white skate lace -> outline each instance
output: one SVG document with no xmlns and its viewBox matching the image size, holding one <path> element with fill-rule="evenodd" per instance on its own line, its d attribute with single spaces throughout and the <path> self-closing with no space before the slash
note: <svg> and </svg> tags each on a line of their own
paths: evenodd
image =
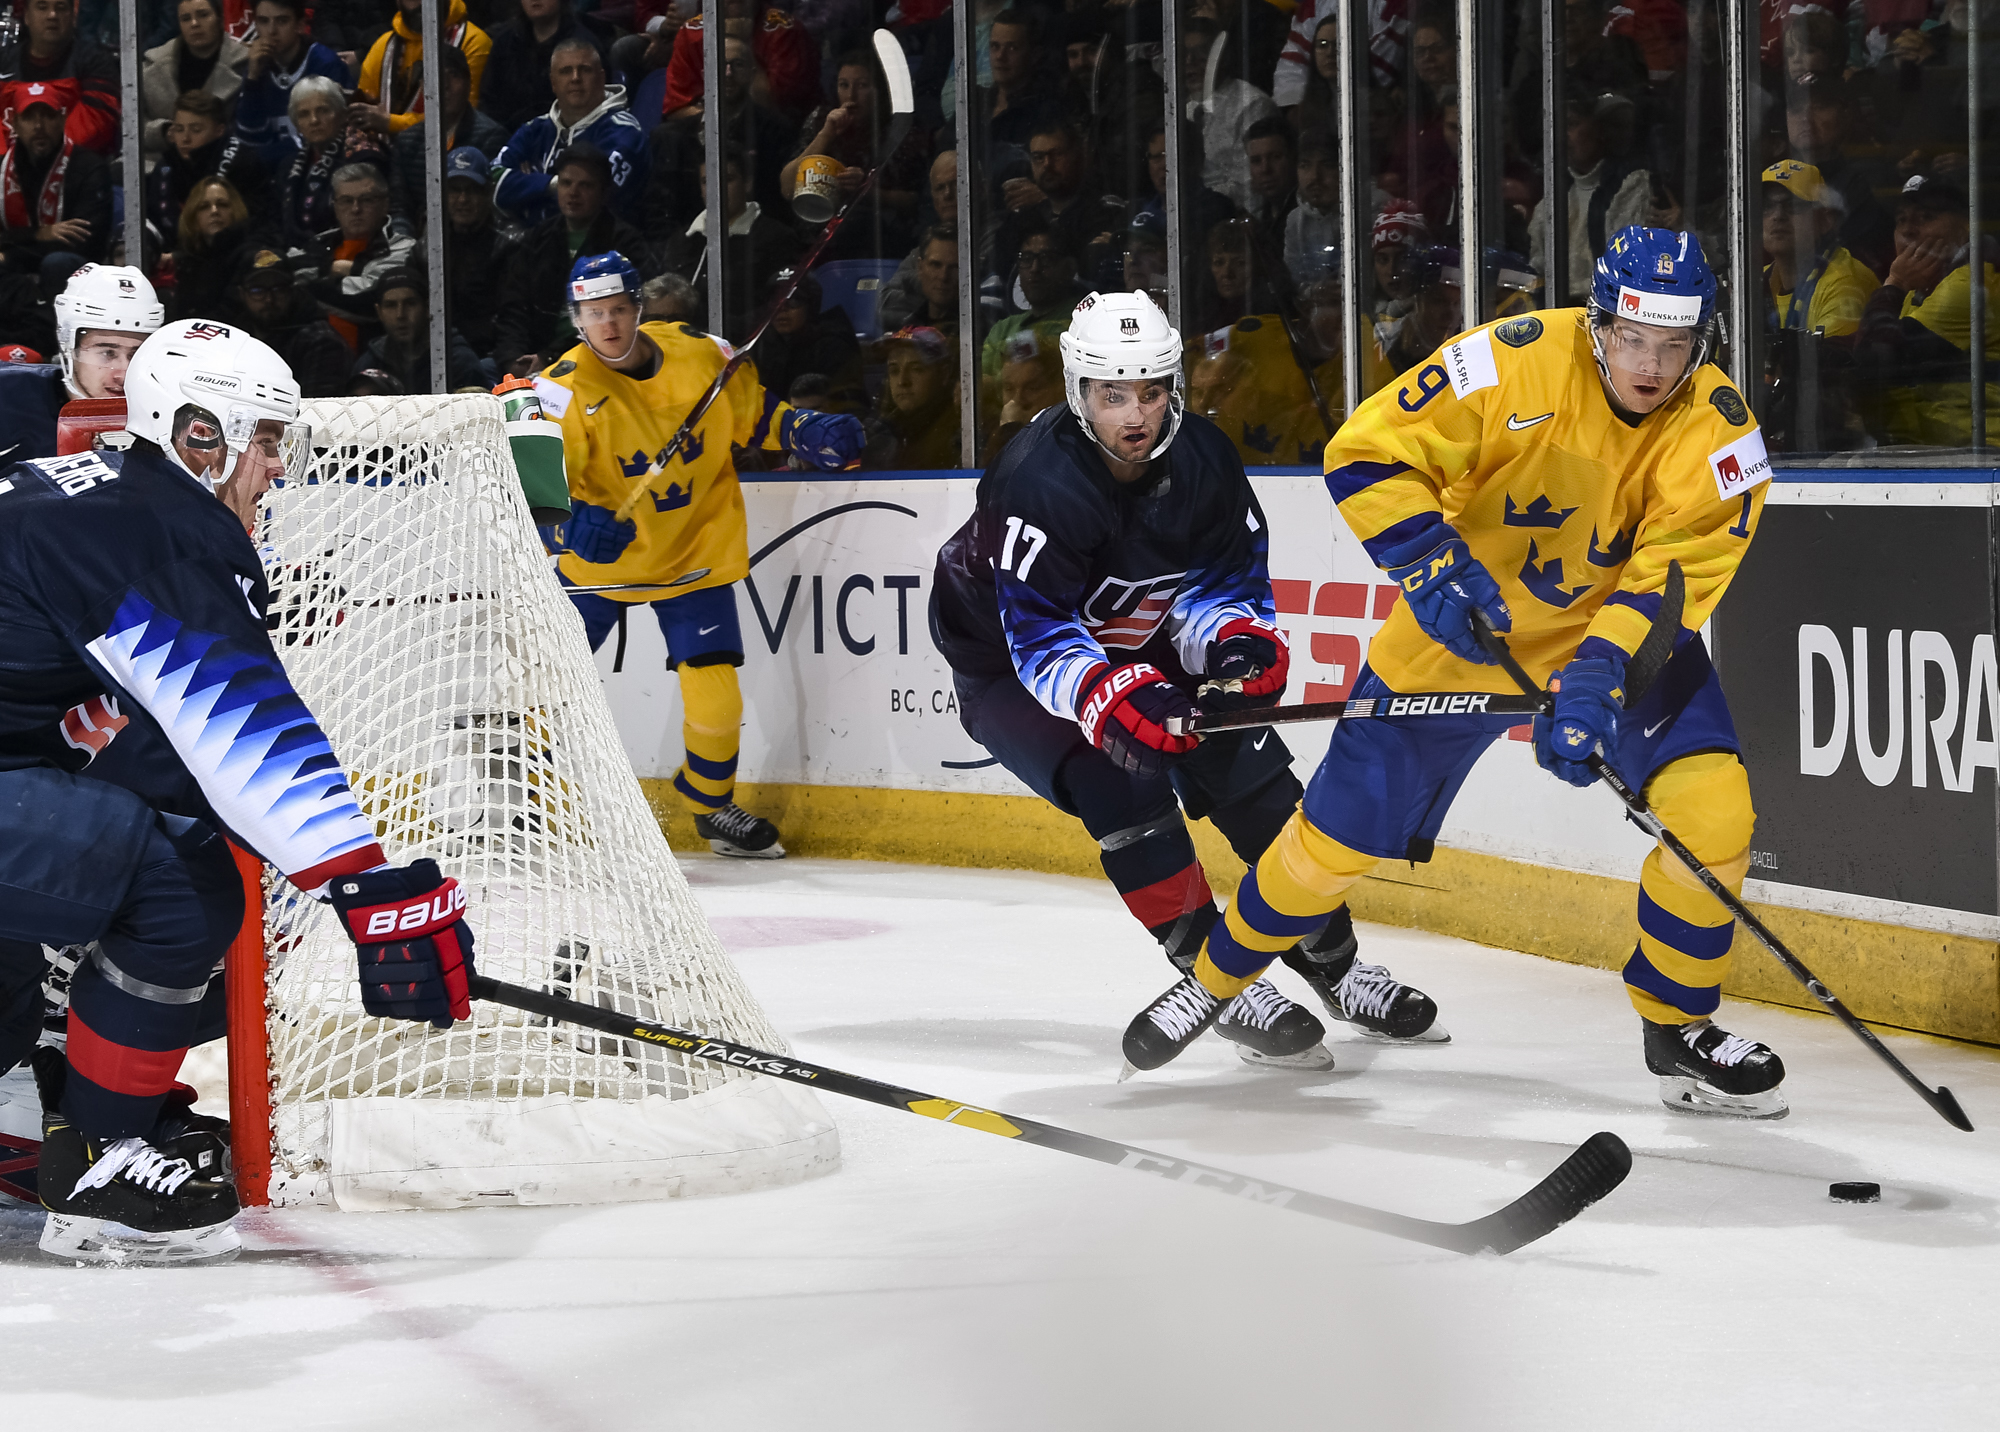
<svg viewBox="0 0 2000 1432">
<path fill-rule="evenodd" d="M 1726 1067 L 1734 1067 L 1760 1047 L 1757 1041 L 1725 1032 L 1722 1039 L 1702 1057 L 1713 1063 Z M 1683 1038 L 1693 1052 L 1701 1053 L 1695 1046 L 1700 1033 L 1715 1027 L 1711 1023 L 1683 1027 Z"/>
<path fill-rule="evenodd" d="M 1193 978 L 1188 978 L 1162 996 L 1149 1013 L 1150 1021 L 1172 1039 L 1180 1040 L 1196 1030 L 1216 1004 L 1216 998 Z"/>
<path fill-rule="evenodd" d="M 1239 994 L 1224 1012 L 1222 1019 L 1236 1025 L 1252 1027 L 1267 1032 L 1271 1029 L 1276 1019 L 1291 1006 L 1291 1002 L 1276 989 L 1268 979 L 1259 979 Z"/>
<path fill-rule="evenodd" d="M 193 1169 L 186 1159 L 166 1157 L 141 1138 L 131 1137 L 111 1143 L 77 1182 L 72 1194 L 107 1185 L 115 1178 L 120 1176 L 153 1192 L 172 1194 L 192 1175 Z"/>
<path fill-rule="evenodd" d="M 1349 1014 L 1385 1019 L 1403 987 L 1385 967 L 1357 961 L 1337 987 L 1336 993 L 1341 1005 Z"/>
<path fill-rule="evenodd" d="M 743 839 L 753 833 L 757 818 L 732 802 L 720 808 L 708 817 L 712 825 L 726 837 L 733 841 Z"/>
</svg>

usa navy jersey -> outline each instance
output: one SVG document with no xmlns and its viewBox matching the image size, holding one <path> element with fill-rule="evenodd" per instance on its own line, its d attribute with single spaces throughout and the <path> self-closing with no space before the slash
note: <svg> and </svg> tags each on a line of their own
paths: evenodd
<svg viewBox="0 0 2000 1432">
<path fill-rule="evenodd" d="M 939 552 L 932 605 L 933 636 L 953 670 L 978 677 L 1015 674 L 1050 713 L 1074 720 L 1080 682 L 1098 664 L 1149 660 L 1171 677 L 1200 674 L 1219 628 L 1237 618 L 1273 620 L 1266 522 L 1232 444 L 1211 421 L 1188 414 L 1168 452 L 1135 484 L 1119 484 L 1071 411 L 1060 405 L 1044 411 L 1010 442 L 980 481 L 975 513 Z"/>
<path fill-rule="evenodd" d="M 0 462 L 12 463 L 34 458 L 53 456 L 57 449 L 58 416 L 70 397 L 59 366 L 0 363 Z"/>
<path fill-rule="evenodd" d="M 9 466 L 0 476 L 0 721 L 0 770 L 46 765 L 127 786 L 158 809 L 211 819 L 310 892 L 337 874 L 371 869 L 386 862 L 370 823 L 354 801 L 330 744 L 288 679 L 265 629 L 269 590 L 255 549 L 235 516 L 200 483 L 157 451 L 82 453 Z"/>
</svg>

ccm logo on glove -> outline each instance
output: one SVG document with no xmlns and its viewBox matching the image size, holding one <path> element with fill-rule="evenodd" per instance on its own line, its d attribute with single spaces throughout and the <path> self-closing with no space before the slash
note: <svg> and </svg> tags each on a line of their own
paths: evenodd
<svg viewBox="0 0 2000 1432">
<path fill-rule="evenodd" d="M 417 902 L 402 908 L 384 907 L 368 912 L 364 934 L 371 936 L 384 936 L 397 933 L 428 933 L 433 929 L 449 922 L 467 907 L 463 889 L 454 878 L 430 900 Z M 350 915 L 350 919 L 364 912 L 356 911 Z"/>
</svg>

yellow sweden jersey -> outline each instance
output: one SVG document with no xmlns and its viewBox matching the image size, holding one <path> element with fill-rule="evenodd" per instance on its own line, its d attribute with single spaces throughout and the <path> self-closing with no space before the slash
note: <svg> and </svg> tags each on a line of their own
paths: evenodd
<svg viewBox="0 0 2000 1432">
<path fill-rule="evenodd" d="M 1824 266 L 1814 283 L 1807 311 L 1801 322 L 1793 323 L 1792 310 L 1796 293 L 1770 293 L 1780 326 L 1802 328 L 1805 332 L 1821 331 L 1833 338 L 1857 332 L 1866 300 L 1880 285 L 1880 281 L 1843 246 L 1829 252 Z M 1772 283 L 1768 264 L 1763 272 L 1767 293 Z"/>
<path fill-rule="evenodd" d="M 1327 430 L 1320 417 L 1319 408 L 1278 314 L 1246 317 L 1233 326 L 1204 336 L 1188 350 L 1188 408 L 1210 418 L 1230 437 L 1245 465 L 1311 463 L 1324 446 Z M 1322 397 L 1336 415 L 1344 397 L 1342 373 L 1338 359 L 1322 362 L 1312 374 Z"/>
<path fill-rule="evenodd" d="M 731 451 L 733 445 L 779 449 L 778 426 L 787 405 L 766 398 L 753 365 L 744 364 L 703 417 L 683 450 L 662 467 L 659 459 L 689 411 L 728 360 L 720 342 L 688 325 L 653 322 L 640 327 L 661 349 L 663 359 L 652 376 L 641 380 L 612 370 L 580 343 L 534 380 L 544 413 L 561 424 L 570 498 L 615 510 L 636 481 L 646 488 L 631 514 L 638 536 L 615 563 L 596 565 L 565 552 L 558 563 L 563 574 L 578 585 L 674 581 L 698 570 L 704 574 L 671 592 L 607 593 L 612 599 L 641 603 L 738 581 L 747 574 L 746 516 Z"/>
<path fill-rule="evenodd" d="M 1719 602 L 1755 529 L 1771 470 L 1762 439 L 1740 394 L 1716 367 L 1704 365 L 1665 407 L 1630 427 L 1613 412 L 1602 390 L 1583 309 L 1561 309 L 1494 323 L 1462 335 L 1367 400 L 1326 447 L 1326 477 L 1344 519 L 1380 563 L 1382 549 L 1410 540 L 1441 514 L 1494 577 L 1513 615 L 1512 649 L 1538 681 L 1571 658 L 1587 636 L 1603 638 L 1630 655 L 1648 631 L 1670 561 L 1679 560 L 1687 586 L 1682 626 L 1697 630 Z M 1402 602 L 1370 645 L 1369 665 L 1391 688 L 1402 691 L 1513 691 L 1504 673 L 1458 659 L 1424 634 Z"/>
</svg>

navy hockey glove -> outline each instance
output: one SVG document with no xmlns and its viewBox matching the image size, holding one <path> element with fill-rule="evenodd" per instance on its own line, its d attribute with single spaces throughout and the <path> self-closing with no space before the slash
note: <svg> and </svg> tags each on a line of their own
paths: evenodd
<svg viewBox="0 0 2000 1432">
<path fill-rule="evenodd" d="M 637 536 L 636 523 L 628 519 L 622 522 L 614 521 L 614 510 L 578 501 L 573 505 L 570 519 L 553 530 L 558 542 L 587 563 L 604 565 L 616 562 Z"/>
<path fill-rule="evenodd" d="M 1550 683 L 1555 699 L 1552 714 L 1535 718 L 1532 739 L 1538 764 L 1572 786 L 1589 787 L 1597 778 L 1585 761 L 1593 751 L 1609 758 L 1616 749 L 1623 698 L 1623 663 L 1601 658 L 1571 660 Z"/>
<path fill-rule="evenodd" d="M 839 472 L 858 466 L 867 445 L 866 430 L 859 419 L 847 414 L 823 413 L 801 409 L 793 409 L 786 414 L 781 426 L 780 439 L 787 451 L 818 471 Z"/>
<path fill-rule="evenodd" d="M 1207 648 L 1205 667 L 1209 681 L 1198 690 L 1199 705 L 1205 711 L 1217 712 L 1276 706 L 1288 684 L 1289 648 L 1283 632 L 1265 622 L 1239 617 L 1225 624 Z"/>
<path fill-rule="evenodd" d="M 1101 665 L 1086 674 L 1080 688 L 1078 723 L 1087 739 L 1127 772 L 1143 777 L 1159 776 L 1173 760 L 1194 750 L 1199 743 L 1194 735 L 1174 735 L 1166 727 L 1168 719 L 1192 717 L 1197 712 L 1184 693 L 1151 664 L 1137 663 L 1114 667 Z"/>
<path fill-rule="evenodd" d="M 357 945 L 363 1006 L 370 1015 L 431 1022 L 436 1028 L 449 1029 L 454 1019 L 470 1019 L 469 980 L 474 974 L 472 931 L 464 920 L 465 896 L 456 879 L 443 877 L 435 861 L 423 858 L 405 867 L 334 877 L 328 884 L 328 894 L 346 929 Z"/>
<path fill-rule="evenodd" d="M 1511 615 L 1494 580 L 1457 534 L 1440 524 L 1417 539 L 1384 553 L 1383 571 L 1402 588 L 1415 620 L 1426 634 L 1460 658 L 1474 664 L 1495 664 L 1479 643 L 1471 618 L 1474 610 L 1483 611 L 1499 633 L 1511 632 Z"/>
</svg>

